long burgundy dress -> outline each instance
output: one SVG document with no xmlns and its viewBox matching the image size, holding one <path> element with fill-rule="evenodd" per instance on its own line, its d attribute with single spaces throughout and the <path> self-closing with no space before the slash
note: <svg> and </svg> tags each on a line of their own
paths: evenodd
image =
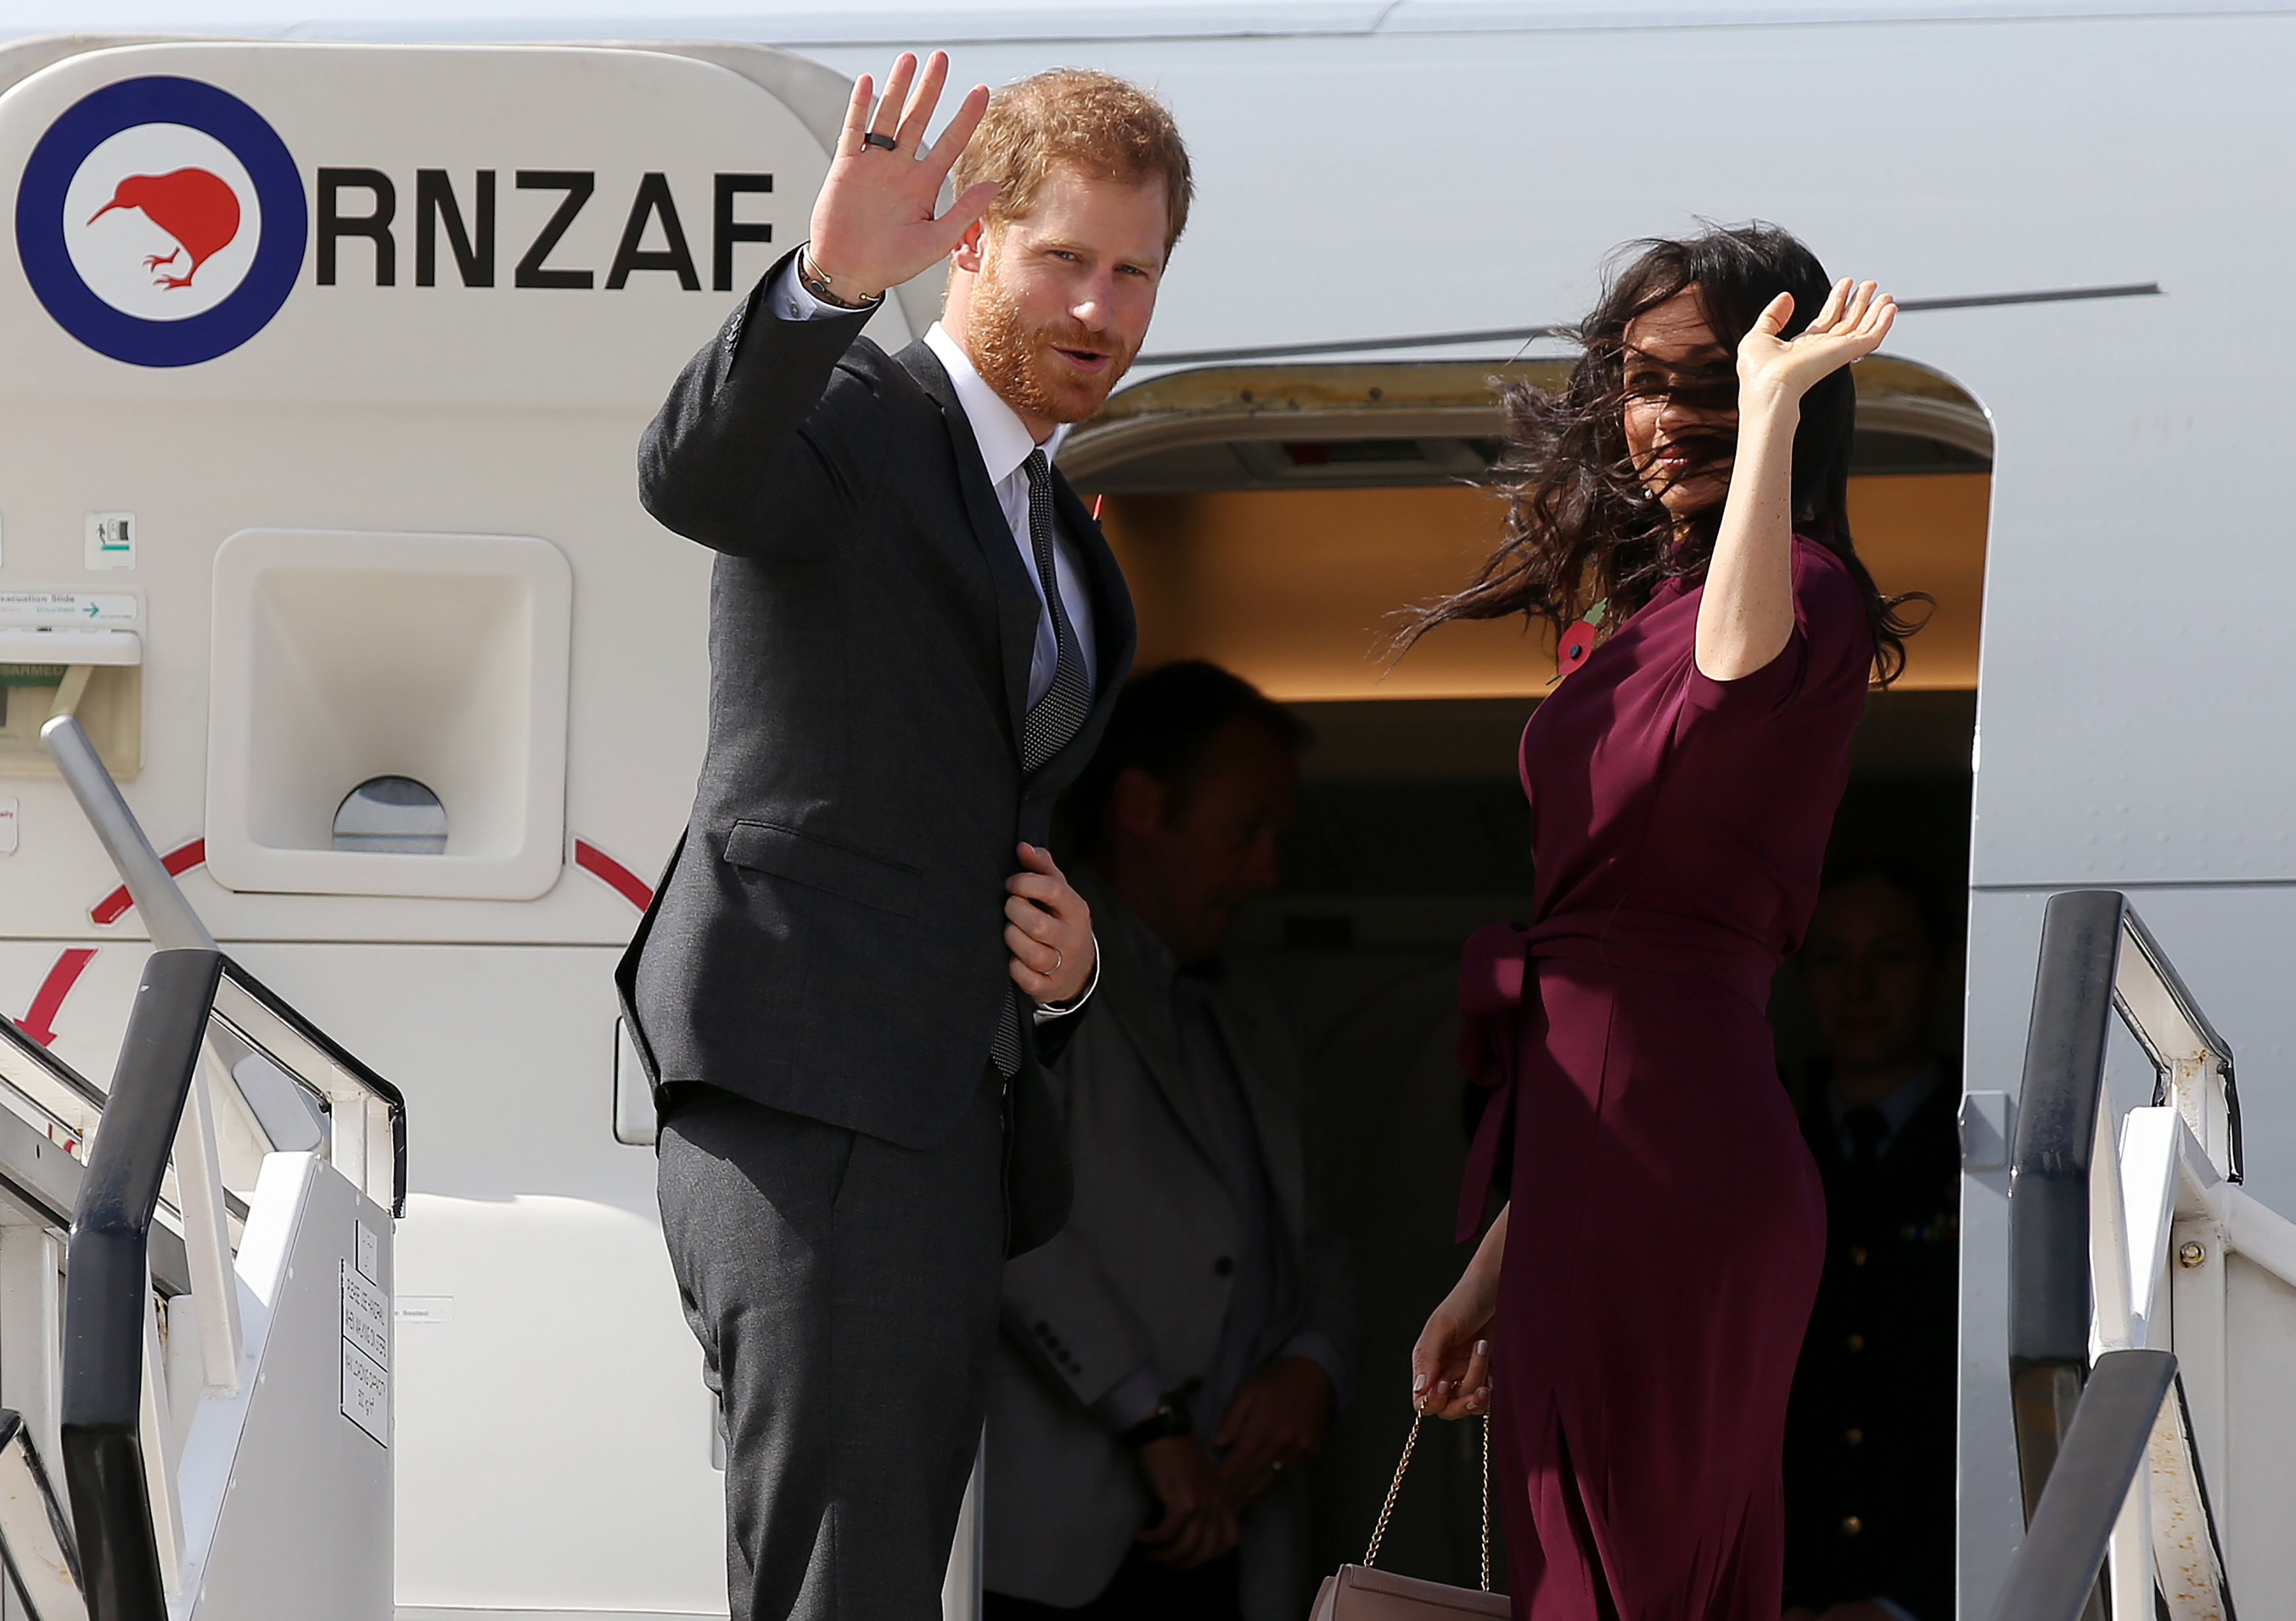
<svg viewBox="0 0 2296 1621">
<path fill-rule="evenodd" d="M 1516 1617 L 1543 1621 L 1777 1621 L 1782 1587 L 1781 1450 L 1788 1391 L 1822 1263 L 1825 1217 L 1820 1185 L 1779 1078 L 1765 1011 L 1771 975 L 1806 927 L 1875 650 L 1858 587 L 1824 546 L 1795 538 L 1796 630 L 1785 651 L 1762 670 L 1726 684 L 1698 673 L 1693 655 L 1701 585 L 1670 581 L 1540 704 L 1522 735 L 1521 774 L 1530 804 L 1537 883 L 1530 926 L 1496 925 L 1474 937 L 1463 963 L 1464 1055 L 1479 1078 L 1508 1093 L 1487 1109 L 1462 1202 L 1464 1237 L 1481 1213 L 1505 1119 L 1513 1120 L 1512 1208 L 1494 1342 L 1494 1415 Z"/>
</svg>

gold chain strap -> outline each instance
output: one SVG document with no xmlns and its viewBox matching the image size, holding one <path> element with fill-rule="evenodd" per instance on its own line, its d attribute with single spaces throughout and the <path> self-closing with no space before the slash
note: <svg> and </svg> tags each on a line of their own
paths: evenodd
<svg viewBox="0 0 2296 1621">
<path fill-rule="evenodd" d="M 1411 1461 L 1423 1414 L 1414 1413 L 1398 1465 L 1389 1487 L 1362 1563 L 1367 1568 L 1374 1567 L 1406 1473 Z M 1490 1494 L 1489 1478 L 1491 1438 L 1489 1414 L 1481 1415 L 1481 1465 L 1480 1581 L 1482 1592 L 1491 1592 Z"/>
<path fill-rule="evenodd" d="M 1366 1568 L 1374 1567 L 1406 1472 L 1410 1462 L 1423 1415 L 1414 1413 L 1398 1468 L 1389 1488 L 1363 1561 Z"/>
<path fill-rule="evenodd" d="M 1484 1592 L 1492 1592 L 1490 1520 L 1490 1466 L 1491 1446 L 1490 1416 L 1487 1412 L 1482 1418 L 1481 1453 L 1482 1466 L 1481 1496 L 1480 1586 Z"/>
</svg>

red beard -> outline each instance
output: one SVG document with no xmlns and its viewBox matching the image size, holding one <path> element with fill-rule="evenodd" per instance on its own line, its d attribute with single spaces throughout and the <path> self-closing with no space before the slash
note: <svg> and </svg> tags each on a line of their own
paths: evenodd
<svg viewBox="0 0 2296 1621">
<path fill-rule="evenodd" d="M 1095 413 L 1132 363 L 1136 351 L 1121 347 L 1112 334 L 1094 332 L 1070 321 L 1029 327 L 1016 301 L 994 274 L 992 259 L 983 269 L 974 292 L 968 327 L 970 354 L 985 381 L 1006 402 L 1037 418 L 1057 423 L 1078 422 Z M 1079 377 L 1057 372 L 1046 361 L 1046 351 L 1058 347 L 1106 354 L 1111 364 L 1096 377 Z"/>
</svg>

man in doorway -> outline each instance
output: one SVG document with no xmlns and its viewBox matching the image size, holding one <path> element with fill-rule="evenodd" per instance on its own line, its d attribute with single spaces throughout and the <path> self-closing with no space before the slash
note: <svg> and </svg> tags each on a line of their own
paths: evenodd
<svg viewBox="0 0 2296 1621">
<path fill-rule="evenodd" d="M 1050 1243 L 1005 1267 L 1003 1342 L 990 1383 L 986 1533 L 989 1621 L 1298 1621 L 1308 1598 L 1303 1468 L 1316 1454 L 1347 1379 L 1356 1308 L 1345 1245 L 1326 1225 L 1302 1054 L 1283 996 L 1270 977 L 1226 955 L 1238 908 L 1277 882 L 1276 835 L 1295 818 L 1302 725 L 1239 677 L 1205 662 L 1166 666 L 1126 690 L 1100 749 L 1070 798 L 1070 818 L 1088 862 L 1075 877 L 1095 917 L 1103 956 L 1097 1011 L 1053 1071 L 1078 1183 L 1071 1221 Z"/>
<path fill-rule="evenodd" d="M 1098 971 L 1088 909 L 1044 849 L 1054 801 L 1090 756 L 1128 666 L 1135 634 L 1126 586 L 1096 526 L 1050 463 L 1065 426 L 1095 412 L 1139 350 L 1193 189 L 1186 153 L 1165 110 L 1123 80 L 1068 70 L 969 94 L 936 143 L 923 146 L 947 62 L 900 57 L 879 102 L 861 78 L 805 243 L 778 263 L 680 376 L 641 446 L 641 497 L 664 525 L 713 549 L 711 731 L 693 815 L 619 978 L 660 1109 L 660 1201 L 672 1263 L 726 1431 L 731 1616 L 849 1621 L 933 1617 L 978 1436 L 1004 1257 L 1046 1239 L 1065 1216 L 1069 1175 L 1039 1068 L 1064 1041 Z M 894 356 L 861 335 L 888 291 L 947 256 L 951 267 L 941 323 Z M 937 216 L 941 184 L 953 176 L 957 201 Z"/>
<path fill-rule="evenodd" d="M 1960 933 L 1922 878 L 1900 864 L 1869 857 L 1841 864 L 1824 881 L 1797 966 L 1826 1052 L 1811 1073 L 1802 1123 L 1824 1185 L 1828 1215 L 1827 1257 L 1791 1399 L 1786 1448 L 1788 1621 L 1950 1621 L 1954 1609 L 1957 1349 L 1958 1064 L 1939 1052 L 1931 1034 Z"/>
</svg>

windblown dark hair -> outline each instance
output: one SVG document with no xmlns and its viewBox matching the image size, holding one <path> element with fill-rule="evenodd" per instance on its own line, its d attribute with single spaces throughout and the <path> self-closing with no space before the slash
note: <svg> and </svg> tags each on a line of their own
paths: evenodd
<svg viewBox="0 0 2296 1621">
<path fill-rule="evenodd" d="M 1795 305 L 1785 334 L 1800 332 L 1824 305 L 1832 285 L 1820 262 L 1799 240 L 1775 226 L 1760 223 L 1710 229 L 1687 240 L 1644 239 L 1620 250 L 1597 306 L 1575 332 L 1583 351 L 1562 391 L 1550 396 L 1520 381 L 1500 388 L 1512 449 L 1500 469 L 1508 505 L 1501 544 L 1469 586 L 1425 606 L 1398 640 L 1403 650 L 1442 622 L 1524 615 L 1562 630 L 1599 601 L 1612 625 L 1640 609 L 1666 578 L 1702 573 L 1710 558 L 1722 512 L 1719 503 L 1692 520 L 1687 537 L 1677 546 L 1671 516 L 1642 480 L 1625 442 L 1623 340 L 1628 323 L 1693 287 L 1724 353 L 1731 354 L 1778 291 L 1792 292 Z M 1904 638 L 1919 626 L 1899 610 L 1924 596 L 1883 597 L 1854 549 L 1846 503 L 1856 406 L 1854 383 L 1846 366 L 1824 378 L 1803 397 L 1792 454 L 1791 496 L 1793 527 L 1840 557 L 1862 591 L 1875 643 L 1875 678 L 1885 686 L 1904 669 Z"/>
</svg>

